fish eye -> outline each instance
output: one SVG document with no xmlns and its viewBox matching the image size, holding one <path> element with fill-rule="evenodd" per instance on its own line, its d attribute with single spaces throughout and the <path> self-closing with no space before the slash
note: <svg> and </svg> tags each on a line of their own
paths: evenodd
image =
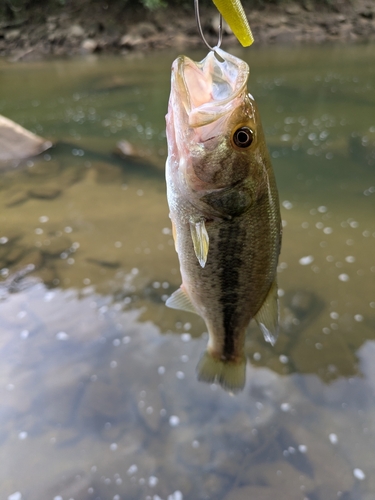
<svg viewBox="0 0 375 500">
<path fill-rule="evenodd" d="M 243 149 L 243 148 L 247 148 L 252 144 L 254 137 L 254 133 L 249 127 L 245 126 L 239 128 L 234 132 L 233 137 L 233 141 L 236 146 Z"/>
</svg>

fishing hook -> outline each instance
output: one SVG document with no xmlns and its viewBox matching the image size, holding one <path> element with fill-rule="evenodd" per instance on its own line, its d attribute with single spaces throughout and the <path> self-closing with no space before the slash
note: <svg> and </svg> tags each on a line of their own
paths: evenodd
<svg viewBox="0 0 375 500">
<path fill-rule="evenodd" d="M 221 46 L 223 34 L 223 19 L 221 13 L 219 16 L 219 36 L 217 44 L 215 47 L 211 47 L 204 36 L 200 20 L 199 7 L 199 0 L 194 0 L 195 14 L 196 19 L 198 28 L 198 30 L 203 41 L 210 51 L 215 51 L 215 48 L 219 48 Z"/>
</svg>

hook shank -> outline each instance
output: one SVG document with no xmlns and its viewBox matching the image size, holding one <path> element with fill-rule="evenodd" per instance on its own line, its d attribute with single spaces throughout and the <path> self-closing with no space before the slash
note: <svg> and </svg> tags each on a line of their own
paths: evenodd
<svg viewBox="0 0 375 500">
<path fill-rule="evenodd" d="M 222 25 L 223 21 L 222 15 L 220 13 L 219 20 L 219 34 L 218 41 L 215 47 L 212 47 L 210 45 L 207 41 L 203 33 L 203 32 L 200 20 L 199 5 L 199 0 L 194 0 L 195 15 L 197 23 L 199 33 L 203 41 L 208 48 L 209 50 L 214 51 L 214 50 L 216 46 L 218 48 L 221 46 L 223 33 L 223 29 Z"/>
</svg>

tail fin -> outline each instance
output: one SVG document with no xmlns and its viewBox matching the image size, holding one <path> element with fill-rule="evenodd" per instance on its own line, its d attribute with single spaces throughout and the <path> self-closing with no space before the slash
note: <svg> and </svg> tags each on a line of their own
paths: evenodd
<svg viewBox="0 0 375 500">
<path fill-rule="evenodd" d="M 244 388 L 246 379 L 246 358 L 244 357 L 237 362 L 218 359 L 214 358 L 211 354 L 206 351 L 200 360 L 197 366 L 197 372 L 198 380 L 210 383 L 216 382 L 226 390 L 230 392 L 239 392 Z"/>
</svg>

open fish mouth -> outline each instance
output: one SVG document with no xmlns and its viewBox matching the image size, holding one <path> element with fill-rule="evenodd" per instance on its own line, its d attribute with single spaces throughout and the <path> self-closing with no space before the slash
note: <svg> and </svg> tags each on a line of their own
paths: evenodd
<svg viewBox="0 0 375 500">
<path fill-rule="evenodd" d="M 188 116 L 188 125 L 193 128 L 203 126 L 213 122 L 230 111 L 236 104 L 236 98 L 247 92 L 246 86 L 249 74 L 249 67 L 246 62 L 215 47 L 201 62 L 196 62 L 185 56 L 180 56 L 175 62 L 172 68 L 177 86 L 177 92 Z"/>
</svg>

